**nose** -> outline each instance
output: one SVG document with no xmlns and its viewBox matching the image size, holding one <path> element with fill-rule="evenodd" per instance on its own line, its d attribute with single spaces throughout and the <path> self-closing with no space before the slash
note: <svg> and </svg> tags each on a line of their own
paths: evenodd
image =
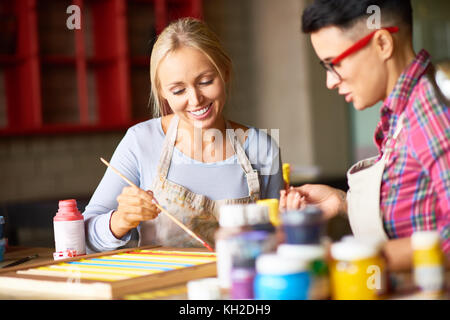
<svg viewBox="0 0 450 320">
<path fill-rule="evenodd" d="M 331 90 L 336 88 L 340 81 L 341 81 L 333 72 L 329 71 L 327 71 L 326 76 L 326 84 L 327 88 Z"/>
<path fill-rule="evenodd" d="M 197 89 L 196 88 L 192 88 L 189 93 L 189 98 L 188 96 L 189 101 L 188 101 L 190 106 L 198 106 L 200 105 L 202 100 L 202 96 L 201 92 Z"/>
</svg>

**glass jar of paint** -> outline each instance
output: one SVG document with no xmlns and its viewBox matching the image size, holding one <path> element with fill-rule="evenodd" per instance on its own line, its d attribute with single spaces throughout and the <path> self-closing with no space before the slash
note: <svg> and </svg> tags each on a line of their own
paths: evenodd
<svg viewBox="0 0 450 320">
<path fill-rule="evenodd" d="M 257 258 L 256 263 L 256 275 L 254 285 L 255 299 L 260 300 L 306 300 L 308 296 L 308 292 L 310 283 L 310 275 L 308 271 L 308 267 L 306 263 L 300 259 L 293 257 L 289 257 L 281 256 L 275 253 L 264 254 Z"/>
<path fill-rule="evenodd" d="M 234 237 L 231 241 L 233 242 L 232 257 L 231 284 L 231 293 L 230 295 L 232 299 L 254 299 L 254 278 L 256 274 L 255 265 L 256 259 L 262 254 L 274 251 L 276 248 L 276 239 L 272 233 L 265 231 L 246 231 Z"/>
<path fill-rule="evenodd" d="M 321 210 L 314 206 L 308 206 L 301 210 L 292 210 L 282 213 L 281 217 L 285 243 L 294 244 L 320 244 L 324 231 L 323 215 Z"/>
<path fill-rule="evenodd" d="M 335 300 L 376 300 L 382 298 L 387 289 L 387 280 L 385 268 L 385 262 L 380 253 L 380 245 L 376 242 L 357 240 L 346 240 L 332 244 L 331 249 L 330 275 L 331 285 L 331 297 Z"/>
<path fill-rule="evenodd" d="M 439 233 L 436 231 L 417 231 L 412 234 L 411 241 L 413 252 L 413 267 L 414 281 L 417 287 L 421 289 L 424 294 L 431 297 L 441 295 L 445 285 L 445 279 L 444 256 L 440 244 Z"/>
<path fill-rule="evenodd" d="M 230 295 L 231 299 L 237 300 L 242 299 L 254 299 L 254 279 L 256 275 L 255 264 L 255 258 L 247 257 L 234 256 L 232 261 L 231 280 L 231 290 Z"/>
<path fill-rule="evenodd" d="M 230 279 L 232 264 L 232 256 L 233 244 L 230 240 L 237 235 L 249 229 L 246 227 L 245 210 L 244 205 L 235 204 L 237 205 L 224 205 L 220 207 L 219 223 L 219 227 L 215 234 L 215 247 L 217 258 L 217 273 L 220 287 L 224 289 L 229 289 L 231 285 L 231 277 Z"/>
<path fill-rule="evenodd" d="M 309 287 L 308 298 L 310 300 L 322 300 L 330 298 L 330 286 L 328 265 L 326 259 L 326 254 L 324 245 L 321 244 L 317 245 L 306 245 L 284 244 L 280 244 L 277 249 L 277 253 L 282 256 L 291 257 L 295 257 L 307 263 L 311 278 L 310 289 Z"/>
</svg>

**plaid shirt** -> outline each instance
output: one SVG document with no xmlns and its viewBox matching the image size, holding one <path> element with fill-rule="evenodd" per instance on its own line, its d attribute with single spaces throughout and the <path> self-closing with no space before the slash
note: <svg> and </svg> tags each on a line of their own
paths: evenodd
<svg viewBox="0 0 450 320">
<path fill-rule="evenodd" d="M 442 249 L 446 254 L 450 254 L 450 112 L 448 106 L 444 100 L 439 98 L 433 84 L 434 80 L 426 75 L 432 68 L 429 54 L 423 49 L 401 75 L 394 88 L 381 109 L 381 119 L 377 126 L 374 139 L 381 157 L 389 136 L 393 135 L 399 116 L 405 111 L 405 119 L 403 128 L 395 142 L 395 146 L 387 163 L 382 178 L 380 207 L 383 214 L 384 229 L 390 238 L 410 237 L 413 231 L 437 229 L 441 236 Z"/>
</svg>

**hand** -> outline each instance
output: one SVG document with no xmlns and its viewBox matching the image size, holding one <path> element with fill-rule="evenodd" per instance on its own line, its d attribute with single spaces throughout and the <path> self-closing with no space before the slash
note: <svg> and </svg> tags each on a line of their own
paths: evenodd
<svg viewBox="0 0 450 320">
<path fill-rule="evenodd" d="M 160 211 L 152 201 L 156 202 L 151 191 L 145 191 L 131 187 L 124 187 L 121 194 L 117 197 L 118 207 L 116 211 L 112 213 L 110 224 L 111 230 L 115 237 L 119 239 L 121 238 L 132 229 L 136 228 L 140 222 L 154 219 L 159 215 Z"/>
<path fill-rule="evenodd" d="M 299 203 L 299 201 L 294 199 L 299 196 L 293 195 L 294 200 L 289 201 L 289 195 L 284 200 L 283 197 L 283 191 L 280 192 L 280 210 L 283 210 L 282 205 L 284 205 L 284 209 L 297 209 L 304 205 L 315 205 L 322 210 L 326 219 L 331 218 L 342 212 L 347 213 L 346 194 L 344 191 L 330 187 L 330 186 L 314 184 L 306 184 L 300 187 L 293 188 L 293 191 L 289 190 L 289 194 L 294 191 L 304 198 L 300 202 L 299 207 L 294 206 Z"/>
<path fill-rule="evenodd" d="M 290 187 L 286 193 L 286 190 L 281 190 L 280 193 L 279 211 L 281 212 L 287 210 L 292 210 L 303 209 L 306 205 L 305 199 L 294 187 Z"/>
</svg>

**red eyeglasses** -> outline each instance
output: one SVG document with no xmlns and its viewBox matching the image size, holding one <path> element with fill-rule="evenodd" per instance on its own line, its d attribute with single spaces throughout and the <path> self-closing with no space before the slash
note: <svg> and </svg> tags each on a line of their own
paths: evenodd
<svg viewBox="0 0 450 320">
<path fill-rule="evenodd" d="M 330 62 L 319 61 L 320 63 L 325 69 L 325 70 L 330 72 L 337 77 L 337 79 L 341 80 L 340 76 L 335 69 L 335 66 L 345 58 L 365 47 L 370 41 L 377 31 L 382 30 L 386 30 L 390 32 L 390 33 L 394 33 L 398 32 L 399 28 L 395 26 L 393 27 L 389 27 L 378 29 L 374 31 L 358 41 Z"/>
</svg>

